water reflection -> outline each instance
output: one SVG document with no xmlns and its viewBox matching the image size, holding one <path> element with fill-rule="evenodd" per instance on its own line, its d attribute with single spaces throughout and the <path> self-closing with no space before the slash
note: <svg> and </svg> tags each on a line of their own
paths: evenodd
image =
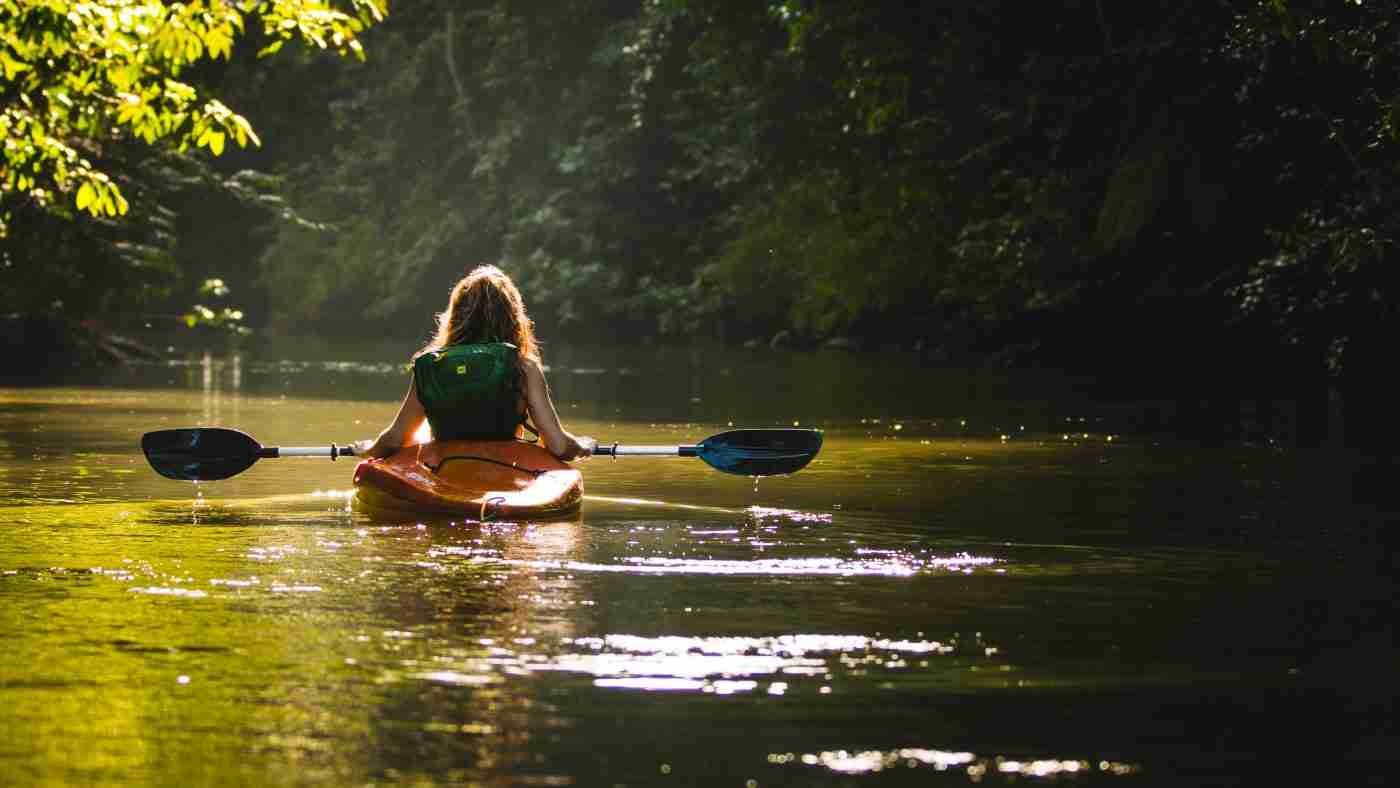
<svg viewBox="0 0 1400 788">
<path fill-rule="evenodd" d="M 238 427 L 241 423 L 241 406 L 243 382 L 243 357 L 241 353 L 232 353 L 226 358 L 216 357 L 206 350 L 197 360 L 171 361 L 169 365 L 178 367 L 183 366 L 193 371 L 198 369 L 201 398 L 201 411 L 197 426 L 227 426 Z M 226 419 L 224 409 L 226 399 L 229 407 Z"/>
<path fill-rule="evenodd" d="M 396 629 L 361 635 L 357 641 L 377 650 L 356 649 L 353 661 L 374 672 L 381 701 L 371 733 L 381 757 L 394 765 L 393 779 L 446 773 L 456 780 L 480 780 L 491 774 L 521 770 L 539 771 L 531 755 L 541 726 L 556 729 L 570 725 L 569 719 L 553 713 L 534 685 L 518 679 L 523 674 L 512 649 L 533 649 L 540 638 L 568 639 L 576 622 L 562 613 L 577 603 L 571 578 L 528 571 L 486 572 L 453 559 L 470 549 L 487 549 L 513 561 L 553 560 L 573 553 L 579 541 L 579 524 L 566 522 L 541 525 L 502 523 L 369 529 L 369 536 L 390 542 L 376 544 L 377 557 L 396 563 L 403 584 L 380 596 L 380 616 L 396 621 Z M 539 777 L 570 783 L 568 776 L 543 771 Z"/>
</svg>

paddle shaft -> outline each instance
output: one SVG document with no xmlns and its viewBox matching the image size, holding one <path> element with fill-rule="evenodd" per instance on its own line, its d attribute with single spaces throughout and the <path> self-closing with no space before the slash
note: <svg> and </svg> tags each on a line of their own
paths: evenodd
<svg viewBox="0 0 1400 788">
<path fill-rule="evenodd" d="M 698 446 L 693 444 L 687 445 L 613 445 L 597 445 L 593 453 L 596 456 L 671 456 L 692 457 L 697 455 Z M 356 456 L 351 446 L 318 446 L 316 447 L 261 447 L 257 454 L 258 458 L 303 457 L 339 457 Z"/>
<path fill-rule="evenodd" d="M 308 447 L 260 447 L 257 452 L 257 458 L 302 457 L 329 457 L 333 459 L 340 457 L 351 457 L 356 456 L 351 446 L 332 446 Z"/>
<path fill-rule="evenodd" d="M 670 456 L 693 457 L 698 455 L 698 445 L 629 445 L 612 444 L 612 445 L 597 445 L 592 453 L 596 456 Z"/>
</svg>

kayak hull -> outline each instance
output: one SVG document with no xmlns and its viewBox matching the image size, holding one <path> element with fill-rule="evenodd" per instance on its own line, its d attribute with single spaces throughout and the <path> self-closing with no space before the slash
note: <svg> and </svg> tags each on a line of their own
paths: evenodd
<svg viewBox="0 0 1400 788">
<path fill-rule="evenodd" d="M 407 447 L 386 458 L 360 461 L 353 474 L 357 500 L 364 509 L 383 513 L 456 515 L 477 520 L 533 520 L 565 517 L 579 511 L 583 497 L 582 474 L 538 445 L 514 441 L 437 441 Z"/>
</svg>

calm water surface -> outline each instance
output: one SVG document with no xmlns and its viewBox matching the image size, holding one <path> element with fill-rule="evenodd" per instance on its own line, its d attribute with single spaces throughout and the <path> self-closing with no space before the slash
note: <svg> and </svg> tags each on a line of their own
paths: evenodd
<svg viewBox="0 0 1400 788">
<path fill-rule="evenodd" d="M 1267 440 L 1207 449 L 1147 429 L 1153 418 L 1091 401 L 1077 382 L 921 370 L 851 357 L 655 353 L 626 363 L 586 349 L 552 354 L 551 383 L 567 426 L 603 440 L 640 443 L 690 442 L 727 427 L 798 423 L 827 431 L 823 454 L 799 475 L 758 480 L 723 476 L 690 459 L 586 460 L 586 504 L 578 518 L 549 524 L 376 519 L 355 508 L 347 461 L 266 459 L 236 479 L 194 486 L 156 477 L 137 449 L 143 431 L 194 424 L 239 426 L 269 445 L 318 445 L 372 436 L 391 416 L 406 380 L 391 359 L 314 359 L 303 357 L 201 357 L 99 374 L 81 385 L 0 390 L 0 783 L 646 785 L 1272 784 L 1304 773 L 1382 785 L 1397 772 L 1392 509 L 1354 494 L 1349 458 L 1296 452 Z"/>
</svg>

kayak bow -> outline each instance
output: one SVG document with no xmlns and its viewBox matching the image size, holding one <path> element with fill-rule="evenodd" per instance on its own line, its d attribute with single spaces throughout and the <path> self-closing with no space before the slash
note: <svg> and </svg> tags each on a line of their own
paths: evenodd
<svg viewBox="0 0 1400 788">
<path fill-rule="evenodd" d="M 368 509 L 389 514 L 437 513 L 462 515 L 482 520 L 531 520 L 566 516 L 578 511 L 583 495 L 582 474 L 538 445 L 513 441 L 437 441 L 405 448 L 386 458 L 358 462 L 354 475 L 357 500 Z"/>
</svg>

